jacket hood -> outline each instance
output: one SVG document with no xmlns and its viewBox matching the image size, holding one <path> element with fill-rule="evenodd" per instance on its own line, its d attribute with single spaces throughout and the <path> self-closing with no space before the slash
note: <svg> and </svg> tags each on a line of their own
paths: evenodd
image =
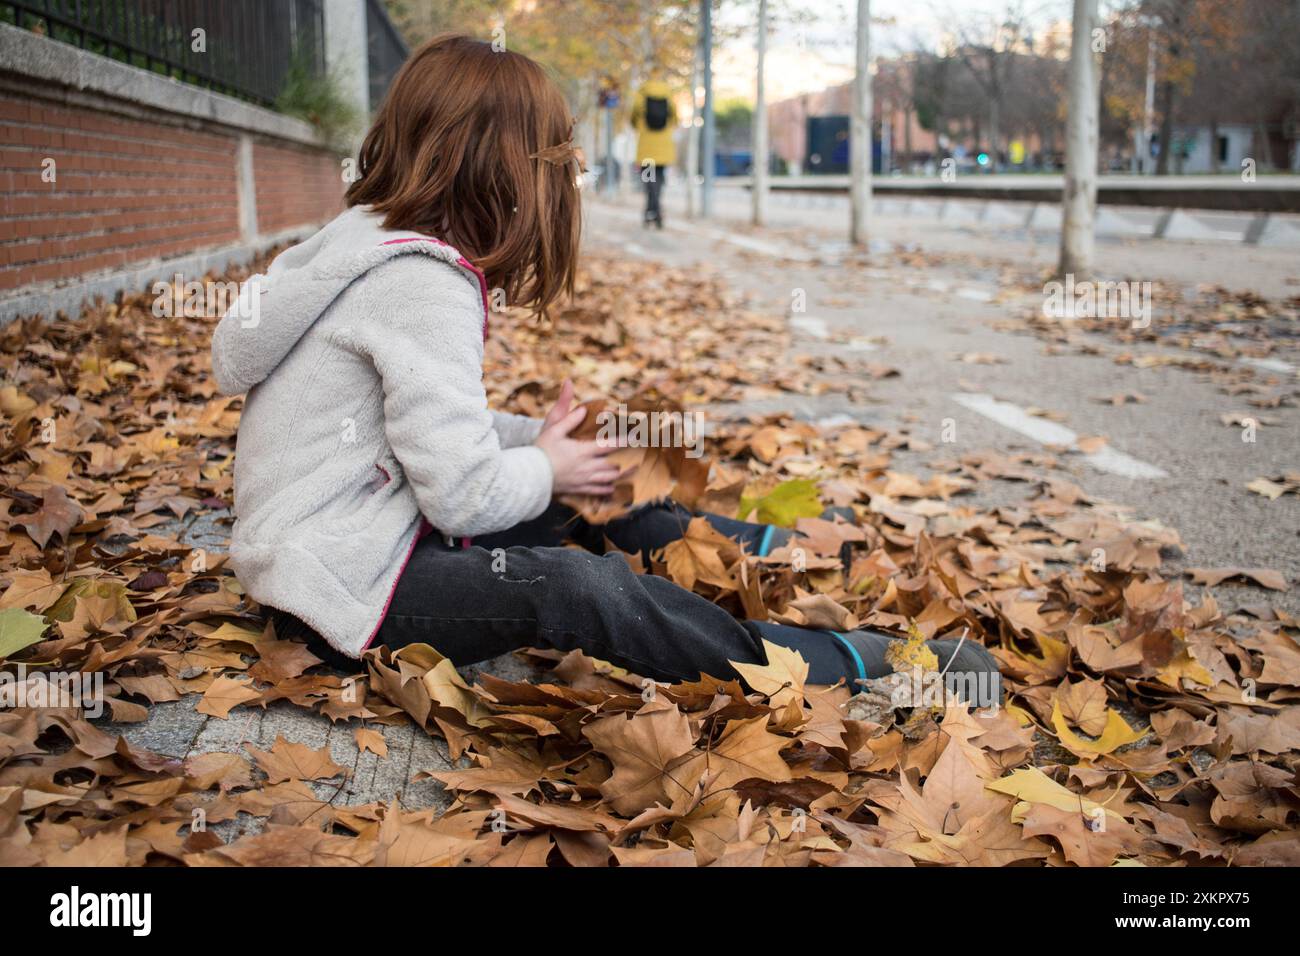
<svg viewBox="0 0 1300 956">
<path fill-rule="evenodd" d="M 422 253 L 460 267 L 469 281 L 475 282 L 483 297 L 486 315 L 487 292 L 482 273 L 455 249 L 437 239 L 412 232 L 383 229 L 382 218 L 366 207 L 355 207 L 343 213 L 309 239 L 280 253 L 264 275 L 254 275 L 242 286 L 238 298 L 218 324 L 212 339 L 212 366 L 218 389 L 225 395 L 244 393 L 266 379 L 349 285 L 374 267 L 398 255 Z"/>
</svg>

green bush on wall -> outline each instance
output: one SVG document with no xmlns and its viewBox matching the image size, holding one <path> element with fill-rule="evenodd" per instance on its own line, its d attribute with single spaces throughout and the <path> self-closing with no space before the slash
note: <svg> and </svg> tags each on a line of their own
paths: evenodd
<svg viewBox="0 0 1300 956">
<path fill-rule="evenodd" d="M 342 82 L 336 71 L 319 71 L 308 56 L 294 54 L 285 81 L 275 106 L 278 111 L 307 121 L 318 129 L 328 144 L 336 149 L 347 150 L 362 121 L 360 110 L 344 95 Z"/>
</svg>

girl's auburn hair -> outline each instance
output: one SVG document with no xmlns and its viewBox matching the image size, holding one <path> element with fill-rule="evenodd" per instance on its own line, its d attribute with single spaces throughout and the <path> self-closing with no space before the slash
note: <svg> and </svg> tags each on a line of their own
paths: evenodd
<svg viewBox="0 0 1300 956">
<path fill-rule="evenodd" d="M 453 33 L 431 39 L 414 51 L 395 78 L 362 145 L 358 178 L 346 192 L 347 206 L 369 205 L 384 216 L 385 228 L 418 232 L 450 242 L 482 271 L 490 288 L 503 288 L 508 303 L 544 313 L 561 293 L 572 294 L 580 239 L 581 219 L 577 163 L 566 148 L 572 137 L 573 121 L 562 93 L 538 63 L 518 53 L 494 50 L 490 44 Z"/>
</svg>

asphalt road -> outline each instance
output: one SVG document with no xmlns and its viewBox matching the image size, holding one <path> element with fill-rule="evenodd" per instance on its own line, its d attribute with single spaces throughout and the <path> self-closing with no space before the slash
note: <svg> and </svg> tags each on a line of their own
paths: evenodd
<svg viewBox="0 0 1300 956">
<path fill-rule="evenodd" d="M 1021 328 L 1024 316 L 1042 310 L 1044 283 L 1055 263 L 1055 240 L 1012 231 L 880 218 L 869 257 L 846 256 L 847 208 L 773 203 L 772 227 L 756 231 L 746 224 L 747 195 L 738 190 L 720 190 L 714 220 L 705 226 L 684 221 L 680 195 L 670 197 L 667 230 L 643 229 L 633 196 L 620 204 L 588 203 L 588 246 L 642 259 L 716 270 L 759 310 L 789 315 L 795 288 L 806 291 L 807 312 L 790 316 L 796 352 L 870 349 L 869 360 L 897 367 L 902 376 L 871 382 L 869 402 L 857 405 L 799 397 L 758 406 L 760 410 L 783 407 L 812 419 L 839 414 L 907 430 L 935 445 L 935 452 L 896 455 L 900 467 L 926 474 L 926 461 L 971 451 L 1040 452 L 1083 435 L 1107 440 L 1098 453 L 1066 456 L 1073 478 L 1088 494 L 1132 507 L 1137 517 L 1155 519 L 1180 531 L 1187 550 L 1171 567 L 1268 567 L 1300 582 L 1300 499 L 1293 494 L 1271 501 L 1245 488 L 1253 479 L 1300 471 L 1299 343 L 1293 321 L 1281 323 L 1291 336 L 1258 367 L 1239 355 L 1222 358 L 1165 341 L 1132 344 L 1105 333 L 1079 333 L 1057 348 Z M 1159 288 L 1191 294 L 1201 285 L 1218 285 L 1279 300 L 1300 296 L 1300 255 L 1292 251 L 1219 243 L 1103 240 L 1097 253 L 1100 277 L 1149 281 Z M 1285 594 L 1226 582 L 1213 590 L 1224 610 L 1262 602 L 1299 611 L 1295 587 Z M 1024 487 L 995 481 L 978 493 L 981 504 L 1022 500 Z M 1254 393 L 1224 393 L 1234 381 L 1262 387 L 1257 396 L 1285 396 L 1281 407 L 1258 409 L 1245 403 Z M 1244 442 L 1242 428 L 1223 424 L 1220 417 L 1233 412 L 1275 423 L 1256 428 L 1254 442 Z M 1212 360 L 1216 373 L 1158 363 L 1179 359 Z M 1116 406 L 1096 399 L 1122 393 L 1141 393 L 1146 401 Z M 1139 362 L 1119 365 L 1115 357 L 1127 353 Z M 917 252 L 907 257 L 892 252 L 899 244 Z M 1158 317 L 1180 306 L 1156 304 Z"/>
</svg>

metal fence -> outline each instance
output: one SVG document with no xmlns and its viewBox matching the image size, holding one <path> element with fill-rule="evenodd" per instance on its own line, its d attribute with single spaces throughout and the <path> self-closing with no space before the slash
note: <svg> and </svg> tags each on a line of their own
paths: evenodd
<svg viewBox="0 0 1300 956">
<path fill-rule="evenodd" d="M 0 18 L 94 52 L 149 70 L 267 106 L 274 106 L 294 58 L 313 72 L 325 72 L 323 9 L 321 0 L 11 0 L 0 0 Z"/>
<path fill-rule="evenodd" d="M 409 54 L 408 47 L 385 11 L 381 0 L 367 0 L 366 7 L 368 58 L 369 102 L 372 110 L 377 110 L 394 77 Z"/>
</svg>

